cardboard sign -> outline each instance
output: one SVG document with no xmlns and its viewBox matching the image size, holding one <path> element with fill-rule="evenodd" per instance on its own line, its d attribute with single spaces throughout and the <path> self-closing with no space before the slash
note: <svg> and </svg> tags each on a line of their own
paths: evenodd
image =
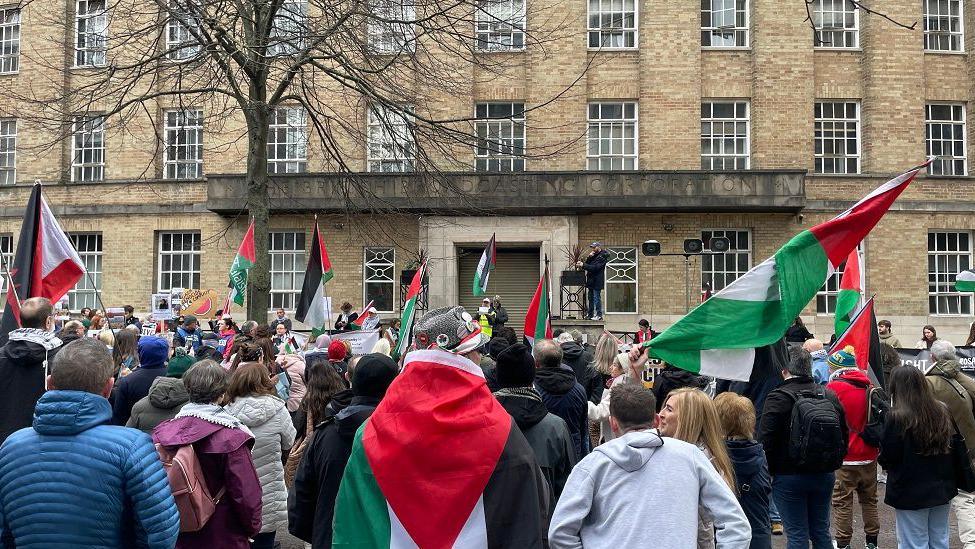
<svg viewBox="0 0 975 549">
<path fill-rule="evenodd" d="M 155 335 L 157 327 L 156 323 L 147 322 L 142 323 L 141 335 L 146 336 L 150 336 Z"/>
<path fill-rule="evenodd" d="M 171 296 L 167 293 L 157 293 L 151 295 L 151 299 L 150 308 L 152 320 L 158 321 L 161 320 L 171 320 L 174 318 L 171 306 Z"/>
<path fill-rule="evenodd" d="M 347 341 L 351 344 L 353 356 L 371 353 L 380 336 L 379 329 L 374 330 L 361 330 L 337 333 L 331 336 L 333 341 L 337 339 Z"/>
<path fill-rule="evenodd" d="M 218 307 L 220 306 L 219 298 L 215 290 L 211 289 L 204 290 L 194 289 L 184 289 L 182 293 L 182 313 L 204 318 L 216 319 Z"/>
</svg>

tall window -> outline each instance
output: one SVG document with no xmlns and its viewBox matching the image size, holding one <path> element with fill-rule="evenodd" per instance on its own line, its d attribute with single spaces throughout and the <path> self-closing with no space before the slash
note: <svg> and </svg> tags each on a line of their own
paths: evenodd
<svg viewBox="0 0 975 549">
<path fill-rule="evenodd" d="M 636 0 L 588 0 L 588 47 L 593 49 L 598 48 L 608 49 L 609 48 L 637 48 L 637 19 Z"/>
<path fill-rule="evenodd" d="M 859 48 L 859 9 L 849 0 L 813 0 L 811 7 L 814 27 L 814 46 L 826 48 Z"/>
<path fill-rule="evenodd" d="M 69 291 L 68 296 L 69 309 L 76 311 L 84 307 L 88 307 L 94 309 L 98 308 L 97 295 L 101 288 L 102 260 L 102 235 L 95 233 L 70 234 L 71 241 L 78 253 L 87 273 L 83 275 L 73 289 Z"/>
<path fill-rule="evenodd" d="M 702 46 L 709 47 L 745 47 L 749 45 L 748 41 L 749 25 L 747 0 L 701 0 L 701 28 Z"/>
<path fill-rule="evenodd" d="M 269 55 L 293 55 L 304 47 L 304 40 L 306 32 L 307 0 L 287 0 L 282 3 L 275 16 L 269 39 Z"/>
<path fill-rule="evenodd" d="M 307 169 L 307 152 L 308 136 L 305 110 L 301 107 L 279 107 L 273 111 L 269 128 L 268 149 L 268 173 L 304 173 Z"/>
<path fill-rule="evenodd" d="M 828 174 L 855 174 L 860 172 L 859 102 L 816 102 L 814 109 L 815 123 L 814 138 L 815 173 Z"/>
<path fill-rule="evenodd" d="M 369 0 L 372 12 L 367 25 L 369 45 L 374 53 L 381 54 L 394 54 L 414 51 L 416 38 L 413 26 L 416 19 L 415 8 L 411 0 Z"/>
<path fill-rule="evenodd" d="M 72 151 L 72 171 L 71 180 L 76 182 L 99 181 L 104 180 L 105 154 L 104 131 L 103 123 L 105 118 L 101 116 L 85 116 L 75 118 L 73 126 Z"/>
<path fill-rule="evenodd" d="M 923 0 L 924 47 L 926 51 L 964 52 L 964 35 L 963 8 L 961 0 Z"/>
<path fill-rule="evenodd" d="M 410 120 L 402 114 L 386 107 L 377 105 L 370 108 L 368 115 L 368 172 L 410 172 L 414 170 L 415 154 L 414 142 Z"/>
<path fill-rule="evenodd" d="M 6 118 L 8 119 L 0 119 L 0 184 L 7 185 L 16 183 L 16 159 L 17 137 L 17 123 L 16 119 Z"/>
<path fill-rule="evenodd" d="M 929 232 L 928 237 L 929 314 L 938 315 L 972 315 L 972 294 L 956 292 L 954 286 L 956 274 L 971 268 L 972 255 L 971 234 L 967 231 L 960 232 Z"/>
<path fill-rule="evenodd" d="M 170 60 L 181 61 L 196 57 L 202 51 L 198 40 L 194 37 L 191 31 L 197 29 L 199 25 L 196 15 L 175 5 L 172 0 L 169 7 L 170 15 L 166 29 L 166 38 L 167 56 Z"/>
<path fill-rule="evenodd" d="M 3 264 L 8 271 L 12 268 L 14 259 L 13 236 L 6 233 L 6 235 L 0 235 L 0 255 L 2 255 Z M 4 275 L 0 277 L 0 311 L 5 307 L 7 300 L 7 290 L 8 278 L 5 273 L 0 273 Z"/>
<path fill-rule="evenodd" d="M 520 50 L 525 47 L 525 25 L 526 13 L 525 0 L 479 0 L 476 15 L 476 47 L 482 51 L 507 51 Z"/>
<path fill-rule="evenodd" d="M 706 170 L 743 170 L 749 168 L 750 145 L 749 140 L 749 105 L 747 101 L 702 102 L 701 113 L 701 169 Z"/>
<path fill-rule="evenodd" d="M 0 7 L 0 74 L 16 73 L 19 69 L 20 37 L 20 9 L 14 6 Z"/>
<path fill-rule="evenodd" d="M 161 232 L 158 236 L 158 255 L 157 288 L 158 292 L 166 292 L 174 288 L 200 288 L 200 251 L 201 237 L 199 233 L 191 232 Z"/>
<path fill-rule="evenodd" d="M 523 103 L 479 103 L 475 107 L 477 120 L 476 124 L 477 142 L 475 153 L 475 167 L 477 171 L 504 172 L 525 171 L 525 116 Z"/>
<path fill-rule="evenodd" d="M 76 27 L 75 66 L 79 67 L 98 66 L 104 66 L 106 62 L 108 16 L 106 5 L 106 0 L 77 0 L 76 7 Z"/>
<path fill-rule="evenodd" d="M 270 272 L 271 277 L 270 308 L 275 309 L 282 308 L 288 310 L 294 310 L 296 305 L 296 299 L 300 295 L 304 278 L 305 268 L 305 232 L 270 232 L 269 238 Z"/>
<path fill-rule="evenodd" d="M 203 117 L 202 110 L 196 109 L 165 111 L 165 140 L 164 179 L 190 179 L 202 177 L 203 173 Z"/>
<path fill-rule="evenodd" d="M 395 249 L 391 247 L 366 247 L 364 251 L 364 267 L 363 271 L 364 305 L 372 301 L 375 308 L 380 312 L 394 312 Z"/>
<path fill-rule="evenodd" d="M 928 173 L 932 175 L 953 176 L 963 176 L 967 174 L 967 154 L 965 124 L 965 104 L 927 104 L 925 108 L 925 132 L 927 156 L 935 158 L 928 168 Z"/>
<path fill-rule="evenodd" d="M 747 272 L 751 267 L 751 250 L 750 231 L 742 229 L 715 229 L 702 231 L 701 238 L 704 244 L 704 252 L 711 252 L 710 244 L 711 238 L 722 237 L 728 238 L 730 242 L 730 247 L 728 251 L 722 254 L 701 256 L 701 272 L 702 288 L 708 284 L 713 292 L 719 291 Z"/>
<path fill-rule="evenodd" d="M 587 166 L 589 170 L 633 170 L 637 168 L 637 125 L 638 121 L 637 106 L 635 102 L 616 102 L 612 103 L 589 103 L 588 108 L 587 156 Z"/>
<path fill-rule="evenodd" d="M 607 313 L 637 313 L 638 280 L 637 275 L 637 250 L 633 247 L 616 247 L 607 249 L 609 256 L 605 273 L 605 309 Z"/>
<path fill-rule="evenodd" d="M 845 259 L 827 279 L 816 295 L 816 310 L 817 314 L 835 314 L 837 297 L 839 291 L 839 287 L 846 265 Z M 860 253 L 861 277 L 863 276 L 865 263 L 862 250 L 858 244 L 858 249 Z"/>
</svg>

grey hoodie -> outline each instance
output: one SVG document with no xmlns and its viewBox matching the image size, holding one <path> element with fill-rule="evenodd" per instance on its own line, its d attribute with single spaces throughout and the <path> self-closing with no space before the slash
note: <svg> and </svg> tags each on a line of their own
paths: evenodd
<svg viewBox="0 0 975 549">
<path fill-rule="evenodd" d="M 597 447 L 573 469 L 555 509 L 549 532 L 549 542 L 552 549 L 592 547 L 644 547 L 652 537 L 654 547 L 696 547 L 698 535 L 699 506 L 710 514 L 714 521 L 716 548 L 745 549 L 750 545 L 751 528 L 737 498 L 702 452 L 695 446 L 676 439 L 664 438 L 647 430 L 631 432 Z"/>
<path fill-rule="evenodd" d="M 189 396 L 181 379 L 165 377 L 158 377 L 153 380 L 147 396 L 142 398 L 132 407 L 131 414 L 126 423 L 126 427 L 133 427 L 150 434 L 156 426 L 163 421 L 174 418 L 184 404 L 188 402 Z"/>
</svg>

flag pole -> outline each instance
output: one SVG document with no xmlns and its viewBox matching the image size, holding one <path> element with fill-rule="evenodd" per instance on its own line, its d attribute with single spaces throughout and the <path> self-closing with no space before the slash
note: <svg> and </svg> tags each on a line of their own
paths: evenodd
<svg viewBox="0 0 975 549">
<path fill-rule="evenodd" d="M 7 286 L 7 292 L 13 292 L 13 295 L 17 303 L 19 308 L 22 303 L 21 302 L 17 293 L 15 285 L 11 274 L 8 269 L 6 260 L 3 254 L 0 252 L 0 266 L 2 266 L 3 271 L 8 283 Z M 12 240 L 11 243 L 13 245 Z M 18 322 L 19 324 L 19 317 Z"/>
<path fill-rule="evenodd" d="M 328 306 L 327 324 L 325 332 L 330 332 L 333 330 L 330 328 L 335 326 L 332 320 L 332 308 L 327 288 L 327 283 L 323 283 L 322 285 L 324 301 Z M 315 231 L 319 234 L 319 238 L 322 238 L 320 230 L 318 226 L 318 214 L 314 213 L 314 223 Z"/>
<path fill-rule="evenodd" d="M 544 257 L 545 270 L 544 275 L 546 279 L 546 291 L 549 304 L 547 308 L 548 309 L 547 313 L 548 317 L 547 321 L 549 329 L 551 326 L 551 308 L 552 300 L 550 279 L 549 264 L 549 260 L 546 253 Z"/>
</svg>

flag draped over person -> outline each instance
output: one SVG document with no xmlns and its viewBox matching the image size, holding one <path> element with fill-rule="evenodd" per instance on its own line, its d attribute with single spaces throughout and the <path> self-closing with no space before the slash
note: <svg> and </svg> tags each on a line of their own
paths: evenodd
<svg viewBox="0 0 975 549">
<path fill-rule="evenodd" d="M 316 218 L 312 244 L 301 293 L 296 306 L 295 318 L 312 328 L 312 337 L 316 337 L 328 329 L 330 311 L 326 311 L 326 302 L 324 293 L 325 285 L 333 276 L 332 267 L 323 241 L 321 237 L 318 224 Z"/>
<path fill-rule="evenodd" d="M 748 381 L 757 347 L 767 345 L 781 338 L 805 306 L 816 294 L 830 275 L 877 223 L 926 163 L 881 185 L 851 207 L 834 218 L 798 234 L 772 256 L 754 267 L 653 339 L 649 346 L 651 355 L 685 370 L 726 379 Z"/>
<path fill-rule="evenodd" d="M 230 289 L 228 301 L 228 306 L 230 301 L 239 305 L 243 305 L 244 301 L 248 276 L 248 272 L 256 262 L 256 257 L 254 237 L 254 220 L 252 219 L 230 268 L 229 275 L 229 282 L 228 286 Z M 228 312 L 225 308 L 224 313 Z"/>
<path fill-rule="evenodd" d="M 361 330 L 364 323 L 368 317 L 368 312 L 373 306 L 375 300 L 370 300 L 370 302 L 364 306 L 362 310 L 358 314 L 355 320 L 351 321 L 349 324 L 349 328 L 352 330 Z"/>
<path fill-rule="evenodd" d="M 394 350 L 392 356 L 393 359 L 398 361 L 407 351 L 411 343 L 413 326 L 417 305 L 422 287 L 422 281 L 425 274 L 426 266 L 426 261 L 423 261 L 415 273 L 411 282 L 406 296 L 401 318 L 399 336 Z"/>
<path fill-rule="evenodd" d="M 529 346 L 533 346 L 535 341 L 539 339 L 549 339 L 553 337 L 550 319 L 550 309 L 547 259 L 546 265 L 543 273 L 528 309 L 525 320 L 524 329 L 524 336 Z"/>
<path fill-rule="evenodd" d="M 861 273 L 858 249 L 855 247 L 848 256 L 840 282 L 836 300 L 834 324 L 834 333 L 838 335 L 844 333 L 850 325 L 852 316 L 859 306 L 862 291 L 861 284 Z"/>
<path fill-rule="evenodd" d="M 955 281 L 955 290 L 961 292 L 975 292 L 975 270 L 970 269 L 957 273 Z"/>
<path fill-rule="evenodd" d="M 876 328 L 877 324 L 874 308 L 874 299 L 870 298 L 853 316 L 847 329 L 843 333 L 838 333 L 838 337 L 829 351 L 830 355 L 849 346 L 853 347 L 857 365 L 862 370 L 866 370 L 874 383 L 882 386 L 886 383 L 883 372 L 879 335 Z"/>
<path fill-rule="evenodd" d="M 473 285 L 473 296 L 482 296 L 487 292 L 488 282 L 490 274 L 494 269 L 496 264 L 496 234 L 492 234 L 491 238 L 487 244 L 481 257 L 476 270 Z"/>
<path fill-rule="evenodd" d="M 34 186 L 26 207 L 13 265 L 6 265 L 8 279 L 7 305 L 4 309 L 0 329 L 0 344 L 6 341 L 9 332 L 20 327 L 20 302 L 32 297 L 44 297 L 55 303 L 75 286 L 85 272 L 85 267 L 76 250 L 54 216 L 42 194 L 42 188 L 39 183 Z"/>
</svg>

